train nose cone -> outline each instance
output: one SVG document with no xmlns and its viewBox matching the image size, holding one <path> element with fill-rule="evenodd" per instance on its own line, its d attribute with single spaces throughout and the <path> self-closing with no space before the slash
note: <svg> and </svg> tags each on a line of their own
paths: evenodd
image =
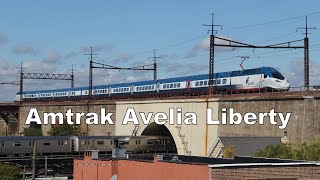
<svg viewBox="0 0 320 180">
<path fill-rule="evenodd" d="M 287 80 L 284 84 L 284 85 L 288 90 L 290 88 L 290 84 Z"/>
</svg>

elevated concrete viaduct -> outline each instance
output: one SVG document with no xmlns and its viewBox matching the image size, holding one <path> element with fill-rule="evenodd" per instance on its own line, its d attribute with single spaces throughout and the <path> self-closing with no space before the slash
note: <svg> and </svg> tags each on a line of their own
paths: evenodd
<svg viewBox="0 0 320 180">
<path fill-rule="evenodd" d="M 221 96 L 220 97 L 208 99 L 199 97 L 195 98 L 157 99 L 109 101 L 100 101 L 88 103 L 86 102 L 63 102 L 56 103 L 52 102 L 44 103 L 22 103 L 19 105 L 18 116 L 19 121 L 17 130 L 15 134 L 21 133 L 25 127 L 29 126 L 25 124 L 30 108 L 37 108 L 40 115 L 44 112 L 65 112 L 70 109 L 75 112 L 100 112 L 100 108 L 106 108 L 107 111 L 114 113 L 112 117 L 115 123 L 114 125 L 86 125 L 83 117 L 81 126 L 84 133 L 90 135 L 171 135 L 175 141 L 177 148 L 179 154 L 206 155 L 218 136 L 282 136 L 287 135 L 291 142 L 307 142 L 316 139 L 320 139 L 320 113 L 319 94 L 299 94 L 290 95 L 288 94 L 270 94 Z M 221 119 L 222 108 L 233 108 L 235 112 L 243 114 L 250 112 L 255 113 L 264 112 L 268 112 L 273 109 L 277 112 L 287 113 L 288 112 L 292 113 L 287 126 L 285 129 L 279 129 L 277 125 L 271 125 L 267 116 L 264 125 L 247 125 L 243 123 L 239 125 L 207 125 L 207 107 L 213 109 L 213 119 Z M 168 123 L 162 126 L 151 123 L 148 126 L 143 124 L 139 113 L 160 112 L 164 112 L 169 115 L 169 108 L 182 108 L 182 115 L 186 112 L 195 112 L 197 115 L 197 125 L 176 124 L 170 125 Z M 133 108 L 137 114 L 140 124 L 137 126 L 130 122 L 127 126 L 122 124 L 123 120 L 128 108 Z M 41 125 L 41 129 L 46 136 L 52 125 Z M 279 124 L 280 118 L 276 117 L 275 121 Z M 153 117 L 150 122 L 155 122 Z"/>
</svg>

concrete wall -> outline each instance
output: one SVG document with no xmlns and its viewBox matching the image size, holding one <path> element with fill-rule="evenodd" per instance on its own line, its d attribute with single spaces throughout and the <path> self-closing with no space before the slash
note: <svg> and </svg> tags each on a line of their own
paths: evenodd
<svg viewBox="0 0 320 180">
<path fill-rule="evenodd" d="M 184 118 L 184 112 L 195 112 L 197 115 L 197 125 L 187 125 L 183 123 L 182 125 L 176 125 L 178 124 L 170 125 L 169 123 L 165 124 L 165 125 L 170 132 L 173 137 L 176 144 L 177 148 L 179 154 L 189 154 L 185 151 L 191 151 L 190 154 L 195 155 L 206 155 L 208 151 L 213 144 L 217 136 L 218 130 L 218 126 L 207 126 L 206 120 L 207 122 L 206 114 L 207 104 L 206 99 L 178 99 L 173 100 L 168 100 L 146 101 L 134 101 L 118 102 L 116 107 L 117 115 L 116 135 L 132 135 L 134 128 L 134 124 L 123 125 L 122 122 L 126 113 L 128 108 L 132 108 L 135 109 L 137 115 L 141 112 L 145 113 L 146 115 L 150 112 L 165 112 L 169 117 L 169 108 L 182 108 L 183 120 Z M 208 102 L 208 107 L 212 108 L 214 112 L 213 120 L 218 118 L 218 104 L 217 99 L 213 99 Z M 139 122 L 139 129 L 137 134 L 141 135 L 143 131 L 147 126 L 142 123 L 141 117 L 138 116 Z M 154 121 L 153 117 L 151 122 L 155 122 Z"/>
<path fill-rule="evenodd" d="M 90 135 L 121 135 L 132 135 L 133 131 L 135 127 L 133 123 L 126 125 L 121 124 L 123 120 L 128 108 L 134 108 L 140 123 L 138 127 L 137 135 L 141 135 L 147 126 L 142 123 L 139 112 L 143 112 L 147 115 L 150 112 L 164 112 L 169 116 L 169 108 L 182 108 L 182 115 L 186 112 L 195 112 L 197 115 L 197 125 L 179 125 L 175 124 L 171 125 L 167 124 L 164 126 L 169 130 L 175 141 L 177 148 L 179 154 L 187 154 L 205 156 L 214 143 L 218 136 L 284 136 L 285 130 L 291 142 L 307 142 L 316 139 L 320 139 L 320 118 L 319 103 L 320 95 L 316 96 L 307 96 L 300 94 L 293 96 L 279 96 L 279 94 L 271 96 L 263 94 L 259 96 L 255 95 L 227 96 L 211 99 L 207 102 L 205 98 L 183 99 L 153 100 L 107 102 L 91 103 L 89 109 L 86 103 L 67 102 L 58 104 L 22 104 L 20 108 L 19 117 L 19 132 L 22 132 L 24 127 L 29 127 L 24 124 L 30 108 L 34 107 L 38 109 L 40 116 L 45 112 L 64 112 L 71 107 L 74 112 L 100 112 L 100 108 L 106 108 L 108 112 L 115 112 L 112 118 L 117 125 L 91 125 L 87 126 L 84 122 L 85 118 L 82 119 L 82 129 Z M 234 108 L 234 111 L 244 114 L 248 112 L 258 113 L 261 112 L 269 112 L 272 108 L 277 112 L 285 113 L 290 112 L 292 113 L 286 129 L 280 130 L 277 125 L 270 125 L 269 118 L 265 118 L 265 125 L 246 125 L 243 123 L 240 125 L 207 125 L 207 118 L 206 109 L 208 107 L 213 109 L 213 119 L 221 119 L 221 108 Z M 41 128 L 46 136 L 52 126 L 48 125 Z M 154 123 L 154 118 L 150 121 Z M 275 119 L 279 122 L 279 118 Z"/>
<path fill-rule="evenodd" d="M 14 115 L 6 114 L 8 115 L 0 115 L 0 136 L 7 136 L 14 135 L 18 135 L 19 122 L 16 116 Z"/>
<path fill-rule="evenodd" d="M 286 130 L 290 142 L 297 142 L 295 143 L 307 142 L 316 139 L 320 139 L 320 113 L 319 108 L 320 106 L 318 98 L 303 98 L 303 96 L 299 97 L 293 98 L 262 99 L 256 98 L 249 99 L 227 100 L 229 99 L 219 101 L 219 119 L 221 119 L 221 108 L 234 108 L 235 111 L 244 114 L 248 112 L 252 112 L 257 114 L 260 112 L 268 112 L 272 109 L 275 109 L 275 112 L 280 112 L 285 113 L 289 112 L 293 114 L 291 114 L 290 119 L 286 128 L 284 129 L 279 129 L 277 125 L 271 125 L 269 117 L 265 117 L 264 125 L 247 125 L 243 124 L 239 125 L 225 125 L 219 126 L 219 136 L 278 136 L 283 137 Z M 280 119 L 276 116 L 276 122 L 280 124 Z M 229 118 L 229 112 L 228 114 L 227 118 Z"/>
</svg>

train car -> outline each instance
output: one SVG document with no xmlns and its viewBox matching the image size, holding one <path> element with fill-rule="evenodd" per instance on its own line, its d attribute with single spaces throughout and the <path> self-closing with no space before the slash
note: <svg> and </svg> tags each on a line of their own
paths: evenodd
<svg viewBox="0 0 320 180">
<path fill-rule="evenodd" d="M 37 148 L 37 153 L 42 154 L 63 153 L 67 153 L 71 151 L 70 146 L 70 139 L 69 137 L 59 136 L 33 136 L 13 137 L 10 136 L 6 137 L 0 137 L 0 155 L 2 156 L 7 155 L 32 154 L 33 150 L 33 142 L 37 142 L 36 146 Z"/>
<path fill-rule="evenodd" d="M 207 93 L 207 89 L 209 85 L 209 74 L 203 74 L 201 75 L 197 75 L 182 77 L 145 81 L 114 84 L 93 86 L 92 93 L 93 97 L 116 97 L 123 96 L 127 97 L 134 96 L 145 96 L 166 94 L 183 95 L 186 93 Z M 290 89 L 290 84 L 287 79 L 283 77 L 281 73 L 272 67 L 262 67 L 260 68 L 250 69 L 239 71 L 234 71 L 215 73 L 213 83 L 216 93 L 225 92 L 242 91 L 240 92 L 267 91 L 286 91 Z M 21 97 L 26 100 L 44 100 L 49 98 L 58 99 L 85 98 L 89 95 L 89 87 L 82 87 L 78 88 L 71 88 L 40 91 L 30 91 L 16 94 L 16 101 Z"/>
<path fill-rule="evenodd" d="M 36 142 L 37 150 L 37 154 L 56 154 L 79 153 L 85 152 L 87 150 L 98 150 L 101 152 L 112 152 L 112 148 L 119 147 L 126 148 L 129 153 L 154 152 L 176 152 L 175 143 L 171 137 L 155 136 L 70 136 L 72 137 L 64 136 L 33 136 L 13 137 L 7 136 L 9 137 L 0 137 L 0 156 L 12 156 L 29 155 L 33 153 L 33 143 Z"/>
<path fill-rule="evenodd" d="M 177 152 L 175 144 L 172 138 L 171 137 L 161 136 L 134 136 L 130 138 L 124 143 L 123 144 L 126 148 L 128 153 L 132 153 L 149 152 Z"/>
</svg>

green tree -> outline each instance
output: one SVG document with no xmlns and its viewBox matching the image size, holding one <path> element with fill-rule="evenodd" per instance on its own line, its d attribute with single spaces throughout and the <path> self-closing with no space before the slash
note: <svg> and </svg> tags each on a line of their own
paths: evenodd
<svg viewBox="0 0 320 180">
<path fill-rule="evenodd" d="M 235 148 L 232 146 L 227 146 L 229 147 L 224 147 L 223 150 L 223 158 L 234 158 L 234 157 L 236 154 Z"/>
<path fill-rule="evenodd" d="M 12 180 L 17 179 L 18 176 L 20 171 L 20 167 L 16 166 L 12 164 L 10 164 L 0 163 L 0 179 L 7 180 Z"/>
<path fill-rule="evenodd" d="M 304 160 L 315 161 L 319 161 L 320 159 L 320 141 L 314 141 L 308 144 L 305 143 L 301 144 L 295 144 L 287 145 L 283 144 L 271 145 L 267 146 L 265 149 L 257 151 L 255 155 L 258 157 L 278 158 L 285 159 Z"/>
<path fill-rule="evenodd" d="M 42 129 L 40 128 L 35 128 L 29 127 L 31 128 L 24 128 L 24 131 L 23 132 L 24 136 L 43 136 Z"/>
<path fill-rule="evenodd" d="M 76 136 L 81 135 L 81 131 L 80 126 L 69 125 L 67 124 L 61 124 L 63 125 L 59 125 L 53 126 L 49 132 L 49 135 L 54 136 Z"/>
</svg>

